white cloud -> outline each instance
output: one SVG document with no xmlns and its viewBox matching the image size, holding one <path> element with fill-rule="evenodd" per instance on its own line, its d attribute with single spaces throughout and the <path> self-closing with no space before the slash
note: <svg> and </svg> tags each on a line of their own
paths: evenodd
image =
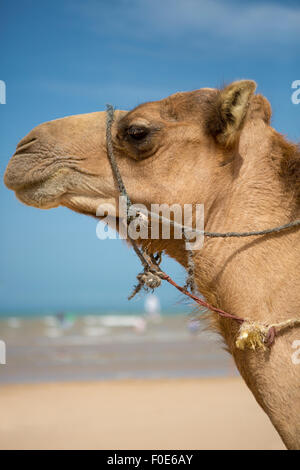
<svg viewBox="0 0 300 470">
<path fill-rule="evenodd" d="M 293 8 L 273 3 L 257 3 L 255 4 L 226 2 L 217 0 L 167 0 L 162 3 L 162 8 L 158 9 L 153 9 L 153 17 L 161 28 L 167 27 L 169 31 L 178 31 L 183 32 L 202 30 L 213 34 L 217 36 L 222 36 L 227 38 L 248 40 L 257 39 L 261 37 L 272 41 L 277 39 L 283 35 L 291 35 L 296 34 L 299 38 L 300 30 L 300 7 Z"/>
<path fill-rule="evenodd" d="M 83 3 L 72 3 L 71 9 L 80 16 L 81 20 L 86 21 L 91 30 L 99 34 L 115 34 L 119 37 L 123 34 L 125 38 L 132 37 L 143 39 L 161 38 L 166 40 L 175 38 L 180 39 L 191 40 L 192 45 L 201 45 L 196 39 L 201 39 L 205 34 L 205 40 L 210 38 L 214 41 L 225 40 L 235 45 L 242 43 L 249 44 L 258 44 L 263 41 L 265 45 L 280 44 L 285 45 L 300 38 L 300 6 L 293 6 L 282 3 L 268 2 L 241 2 L 214 0 L 123 0 L 107 2 L 100 2 L 93 0 L 88 0 Z"/>
</svg>

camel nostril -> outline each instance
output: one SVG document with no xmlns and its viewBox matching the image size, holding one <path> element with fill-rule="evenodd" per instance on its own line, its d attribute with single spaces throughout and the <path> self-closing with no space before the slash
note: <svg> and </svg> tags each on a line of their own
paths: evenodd
<svg viewBox="0 0 300 470">
<path fill-rule="evenodd" d="M 37 141 L 37 137 L 34 137 L 28 138 L 28 136 L 27 136 L 21 140 L 18 144 L 16 148 L 16 150 L 15 154 L 23 152 L 23 151 L 29 147 L 35 142 Z"/>
</svg>

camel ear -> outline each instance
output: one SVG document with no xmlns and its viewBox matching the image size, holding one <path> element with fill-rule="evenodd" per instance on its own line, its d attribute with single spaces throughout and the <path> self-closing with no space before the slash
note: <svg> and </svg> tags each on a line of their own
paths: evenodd
<svg viewBox="0 0 300 470">
<path fill-rule="evenodd" d="M 234 145 L 238 138 L 243 126 L 250 100 L 256 88 L 256 83 L 251 80 L 240 80 L 232 83 L 222 90 L 218 92 L 211 114 L 207 123 L 209 132 L 214 136 L 218 143 L 227 147 Z"/>
</svg>

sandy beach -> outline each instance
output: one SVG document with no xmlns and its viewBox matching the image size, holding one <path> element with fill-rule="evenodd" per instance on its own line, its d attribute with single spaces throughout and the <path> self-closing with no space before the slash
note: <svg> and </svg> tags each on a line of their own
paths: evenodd
<svg viewBox="0 0 300 470">
<path fill-rule="evenodd" d="M 122 380 L 110 381 L 1 385 L 0 394 L 0 449 L 6 449 L 188 449 L 283 449 L 284 447 L 277 433 L 240 378 L 215 378 L 207 379 Z"/>
<path fill-rule="evenodd" d="M 267 417 L 259 407 L 237 372 L 230 355 L 224 351 L 218 337 L 210 332 L 200 331 L 196 334 L 188 331 L 185 316 L 164 316 L 159 324 L 149 324 L 143 333 L 138 332 L 131 326 L 123 326 L 124 321 L 133 323 L 134 317 L 101 315 L 80 317 L 66 328 L 54 317 L 23 319 L 4 319 L 0 323 L 0 332 L 7 345 L 7 364 L 0 367 L 0 449 L 108 449 L 113 450 L 132 449 L 284 449 L 283 444 Z M 117 326 L 112 327 L 110 322 L 119 320 Z"/>
</svg>

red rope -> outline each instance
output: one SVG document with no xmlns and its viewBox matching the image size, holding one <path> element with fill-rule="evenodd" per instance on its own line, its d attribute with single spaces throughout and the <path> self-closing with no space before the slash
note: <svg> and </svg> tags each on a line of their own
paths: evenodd
<svg viewBox="0 0 300 470">
<path fill-rule="evenodd" d="M 244 322 L 244 319 L 233 314 L 231 314 L 215 307 L 206 302 L 188 291 L 183 287 L 178 285 L 171 277 L 164 272 L 160 270 L 160 277 L 172 285 L 178 290 L 185 295 L 186 295 L 195 301 L 195 302 L 204 307 L 219 314 L 219 315 L 223 317 L 232 319 L 236 321 L 241 324 Z"/>
</svg>

